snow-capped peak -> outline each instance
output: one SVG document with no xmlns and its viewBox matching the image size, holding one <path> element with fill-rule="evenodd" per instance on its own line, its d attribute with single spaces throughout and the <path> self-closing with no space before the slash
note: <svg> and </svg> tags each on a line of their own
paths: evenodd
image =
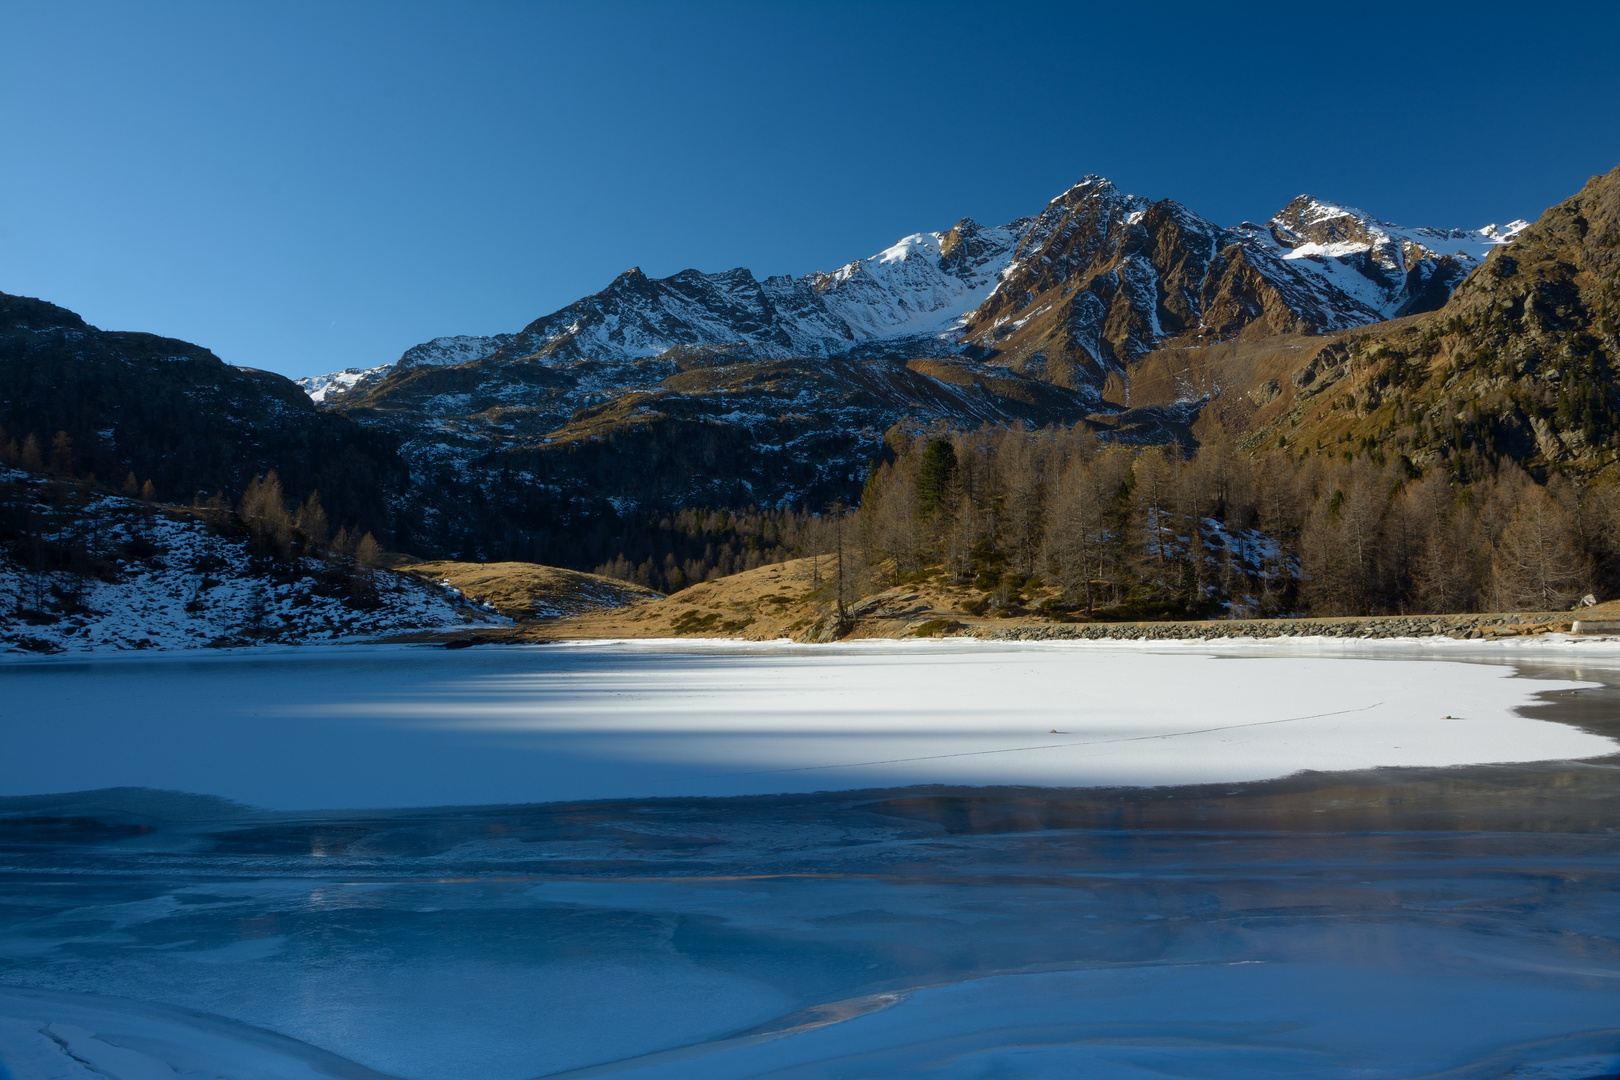
<svg viewBox="0 0 1620 1080">
<path fill-rule="evenodd" d="M 1506 226 L 1489 225 L 1482 229 L 1408 227 L 1380 220 L 1362 210 L 1301 194 L 1270 219 L 1264 228 L 1246 224 L 1239 230 L 1253 243 L 1269 248 L 1290 267 L 1312 273 L 1352 303 L 1383 319 L 1434 306 L 1470 271 L 1481 263 L 1491 248 L 1510 242 L 1529 223 L 1516 221 Z"/>
<path fill-rule="evenodd" d="M 1011 227 L 985 228 L 966 218 L 948 233 L 913 233 L 867 259 L 848 264 L 827 275 L 812 275 L 807 281 L 821 293 L 822 302 L 849 327 L 857 340 L 943 333 L 960 324 L 965 317 L 994 291 L 1020 237 Z"/>
<path fill-rule="evenodd" d="M 874 256 L 869 260 L 881 263 L 891 263 L 901 261 L 921 254 L 938 258 L 944 234 L 931 232 L 912 234 Z"/>
<path fill-rule="evenodd" d="M 1521 219 L 1517 219 L 1504 225 L 1489 224 L 1477 231 L 1497 246 L 1512 242 L 1522 231 L 1530 226 L 1531 222 Z"/>
<path fill-rule="evenodd" d="M 1290 258 L 1318 256 L 1339 257 L 1360 252 L 1373 252 L 1375 259 L 1387 249 L 1392 259 L 1385 265 L 1404 265 L 1395 261 L 1392 245 L 1412 245 L 1433 256 L 1451 256 L 1472 264 L 1482 260 L 1491 248 L 1509 242 L 1530 223 L 1517 220 L 1505 226 L 1490 225 L 1474 230 L 1425 227 L 1410 228 L 1382 221 L 1358 209 L 1300 194 L 1268 222 L 1275 240 L 1291 249 Z"/>
</svg>

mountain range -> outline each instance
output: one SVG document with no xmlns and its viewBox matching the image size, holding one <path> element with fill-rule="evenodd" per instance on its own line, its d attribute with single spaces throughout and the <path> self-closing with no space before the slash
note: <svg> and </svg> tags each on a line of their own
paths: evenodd
<svg viewBox="0 0 1620 1080">
<path fill-rule="evenodd" d="M 1436 308 L 1492 248 L 1509 242 L 1528 222 L 1474 229 L 1401 228 L 1356 210 L 1301 195 L 1263 225 L 1217 226 L 1177 203 L 1124 194 L 1105 179 L 1091 175 L 1055 199 L 1038 215 L 993 228 L 963 218 L 947 232 L 914 234 L 873 256 L 799 278 L 777 276 L 759 280 L 745 267 L 713 274 L 690 270 L 657 280 L 632 267 L 604 289 L 507 335 L 441 337 L 414 347 L 392 364 L 300 379 L 313 400 L 328 406 L 383 395 L 421 368 L 522 364 L 566 372 L 576 363 L 594 365 L 580 379 L 584 396 L 651 387 L 688 353 L 752 361 L 863 356 L 964 356 L 1100 397 L 1101 382 L 1157 346 L 1292 332 L 1320 334 Z"/>
<path fill-rule="evenodd" d="M 160 498 L 188 501 L 199 492 L 239 493 L 250 477 L 276 467 L 293 495 L 319 489 L 334 518 L 423 555 L 523 559 L 589 568 L 611 557 L 625 528 L 680 507 L 820 507 L 855 500 L 891 429 L 1077 425 L 1110 440 L 1195 446 L 1212 438 L 1295 453 L 1399 452 L 1417 468 L 1436 458 L 1509 457 L 1535 472 L 1608 469 L 1616 452 L 1614 227 L 1620 170 L 1594 181 L 1538 220 L 1472 229 L 1398 227 L 1348 207 L 1301 195 L 1263 224 L 1216 225 L 1177 202 L 1129 196 L 1101 177 L 1086 177 L 1034 215 L 992 228 L 964 219 L 943 232 L 918 234 L 828 272 L 758 279 L 746 269 L 651 278 L 632 268 L 597 292 L 508 334 L 440 337 L 407 350 L 396 363 L 292 381 L 232 366 L 188 342 L 97 329 L 47 302 L 0 294 L 0 445 L 68 433 L 81 471 L 152 482 Z"/>
<path fill-rule="evenodd" d="M 475 550 L 492 514 L 520 533 L 583 515 L 669 505 L 819 505 L 853 496 L 892 425 L 1085 424 L 1111 437 L 1144 442 L 1195 441 L 1188 429 L 1209 394 L 1188 391 L 1164 400 L 1132 400 L 1132 372 L 1146 356 L 1168 349 L 1338 332 L 1439 307 L 1460 281 L 1527 225 L 1522 221 L 1476 229 L 1404 228 L 1308 195 L 1294 199 L 1266 223 L 1220 227 L 1173 200 L 1149 201 L 1092 175 L 1061 194 L 1036 215 L 991 228 L 965 218 L 944 232 L 909 235 L 881 252 L 826 272 L 759 279 L 746 269 L 651 278 L 633 267 L 599 291 L 509 334 L 443 337 L 415 346 L 393 364 L 314 376 L 299 383 L 320 407 L 394 436 L 417 484 L 460 494 L 430 508 L 421 526 L 445 543 Z"/>
</svg>

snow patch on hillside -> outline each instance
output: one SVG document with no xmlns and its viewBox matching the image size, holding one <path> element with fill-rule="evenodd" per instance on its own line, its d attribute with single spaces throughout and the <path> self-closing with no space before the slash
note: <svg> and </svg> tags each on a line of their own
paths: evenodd
<svg viewBox="0 0 1620 1080">
<path fill-rule="evenodd" d="M 978 229 L 974 238 L 989 247 L 991 253 L 962 275 L 948 270 L 941 254 L 944 233 L 913 234 L 865 260 L 849 263 L 828 275 L 816 275 L 815 282 L 827 307 L 849 326 L 857 340 L 874 340 L 937 333 L 958 325 L 994 292 L 1009 264 L 1018 238 L 1010 228 Z"/>
<path fill-rule="evenodd" d="M 40 552 L 79 550 L 99 567 L 99 573 L 53 568 L 50 558 L 33 560 L 46 566 L 28 566 L 26 552 L 0 550 L 0 650 L 48 653 L 190 648 L 277 643 L 337 642 L 502 620 L 469 604 L 459 593 L 386 570 L 360 571 L 341 563 L 309 557 L 274 565 L 250 555 L 246 536 L 216 530 L 201 514 L 149 505 L 117 496 L 92 494 L 85 505 L 64 512 L 42 502 L 34 510 L 42 524 L 36 545 Z M 0 472 L 0 482 L 27 497 L 47 498 L 47 482 L 10 470 Z"/>
<path fill-rule="evenodd" d="M 369 368 L 352 367 L 339 372 L 296 379 L 297 384 L 318 404 L 326 403 L 330 399 L 349 392 L 361 383 L 379 379 L 394 367 L 390 364 Z"/>
<path fill-rule="evenodd" d="M 402 355 L 396 366 L 402 368 L 425 366 L 452 366 L 485 358 L 511 342 L 515 338 L 510 333 L 491 337 L 459 335 L 439 337 L 413 347 Z"/>
</svg>

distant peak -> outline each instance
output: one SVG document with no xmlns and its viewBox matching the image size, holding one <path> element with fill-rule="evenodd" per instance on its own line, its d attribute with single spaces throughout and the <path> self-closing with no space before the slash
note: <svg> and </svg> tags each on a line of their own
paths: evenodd
<svg viewBox="0 0 1620 1080">
<path fill-rule="evenodd" d="M 1150 204 L 1145 198 L 1126 194 L 1105 177 L 1091 174 L 1084 177 L 1050 202 L 1042 218 L 1055 213 L 1062 214 L 1082 205 L 1089 205 L 1099 207 L 1141 209 Z"/>
<path fill-rule="evenodd" d="M 1069 188 L 1064 194 L 1068 194 L 1083 189 L 1105 191 L 1117 190 L 1116 186 L 1108 179 L 1098 174 L 1087 174 Z"/>
<path fill-rule="evenodd" d="M 1375 218 L 1360 209 L 1339 204 L 1307 194 L 1300 194 L 1293 199 L 1273 217 L 1273 221 L 1308 224 L 1324 221 L 1339 217 L 1347 217 L 1368 223 L 1379 223 Z"/>
</svg>

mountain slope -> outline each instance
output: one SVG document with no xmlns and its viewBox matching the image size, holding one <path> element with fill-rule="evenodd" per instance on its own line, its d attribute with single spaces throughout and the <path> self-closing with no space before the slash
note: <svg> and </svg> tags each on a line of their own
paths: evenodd
<svg viewBox="0 0 1620 1080">
<path fill-rule="evenodd" d="M 1471 457 L 1509 458 L 1539 471 L 1566 468 L 1587 471 L 1613 466 L 1620 451 L 1620 170 L 1590 180 L 1579 193 L 1548 210 L 1508 246 L 1495 249 L 1437 312 L 1347 336 L 1294 375 L 1301 398 L 1251 437 L 1254 441 L 1281 438 L 1302 449 L 1379 448 L 1422 464 L 1439 458 L 1463 468 Z"/>
<path fill-rule="evenodd" d="M 310 556 L 275 559 L 257 553 L 249 536 L 227 511 L 179 509 L 116 496 L 0 467 L 0 597 L 0 651 L 51 653 L 335 642 L 426 630 L 447 630 L 496 620 L 492 611 L 475 607 L 454 590 L 401 573 L 357 567 L 351 561 Z"/>
<path fill-rule="evenodd" d="M 222 490 L 234 497 L 252 477 L 269 469 L 280 469 L 285 487 L 301 496 L 317 488 L 336 521 L 384 534 L 392 515 L 387 496 L 404 488 L 407 473 L 388 436 L 316 407 L 294 382 L 276 374 L 230 366 L 197 345 L 148 334 L 100 331 L 69 311 L 43 301 L 0 293 L 0 423 L 9 439 L 23 444 L 30 436 L 47 451 L 59 430 L 71 438 L 70 472 L 90 472 L 115 485 L 132 471 L 139 482 L 152 481 L 158 498 L 184 502 Z"/>
<path fill-rule="evenodd" d="M 966 319 L 966 336 L 1000 363 L 1071 386 L 1105 387 L 1153 349 L 1294 333 L 1327 333 L 1438 306 L 1490 246 L 1507 241 L 1523 223 L 1477 230 L 1403 229 L 1304 195 L 1294 200 L 1264 227 L 1246 223 L 1234 229 L 1222 229 L 1172 200 L 1153 202 L 1123 194 L 1101 177 L 1089 177 L 1051 203 L 1022 240 L 999 290 Z"/>
<path fill-rule="evenodd" d="M 513 558 L 593 567 L 614 553 L 596 550 L 631 523 L 673 507 L 812 506 L 855 499 L 891 428 L 1078 425 L 1122 441 L 1190 443 L 1213 413 L 1230 414 L 1240 433 L 1270 424 L 1336 378 L 1348 340 L 1370 323 L 1444 302 L 1456 280 L 1518 229 L 1406 229 L 1303 195 L 1263 225 L 1218 226 L 1172 200 L 1149 201 L 1089 176 L 1030 217 L 992 228 L 964 219 L 945 232 L 916 234 L 830 272 L 759 279 L 745 269 L 654 278 L 631 269 L 600 291 L 509 334 L 439 337 L 408 350 L 396 363 L 302 380 L 303 392 L 279 377 L 230 367 L 199 347 L 147 335 L 103 333 L 51 304 L 0 296 L 0 420 L 9 438 L 48 446 L 57 429 L 72 437 L 75 470 L 116 482 L 129 470 L 173 500 L 221 488 L 234 497 L 252 475 L 276 467 L 293 495 L 319 489 L 335 523 L 372 530 L 395 547 L 437 557 Z M 1236 397 L 1210 361 L 1253 347 L 1270 353 L 1243 362 L 1267 378 Z"/>
</svg>

